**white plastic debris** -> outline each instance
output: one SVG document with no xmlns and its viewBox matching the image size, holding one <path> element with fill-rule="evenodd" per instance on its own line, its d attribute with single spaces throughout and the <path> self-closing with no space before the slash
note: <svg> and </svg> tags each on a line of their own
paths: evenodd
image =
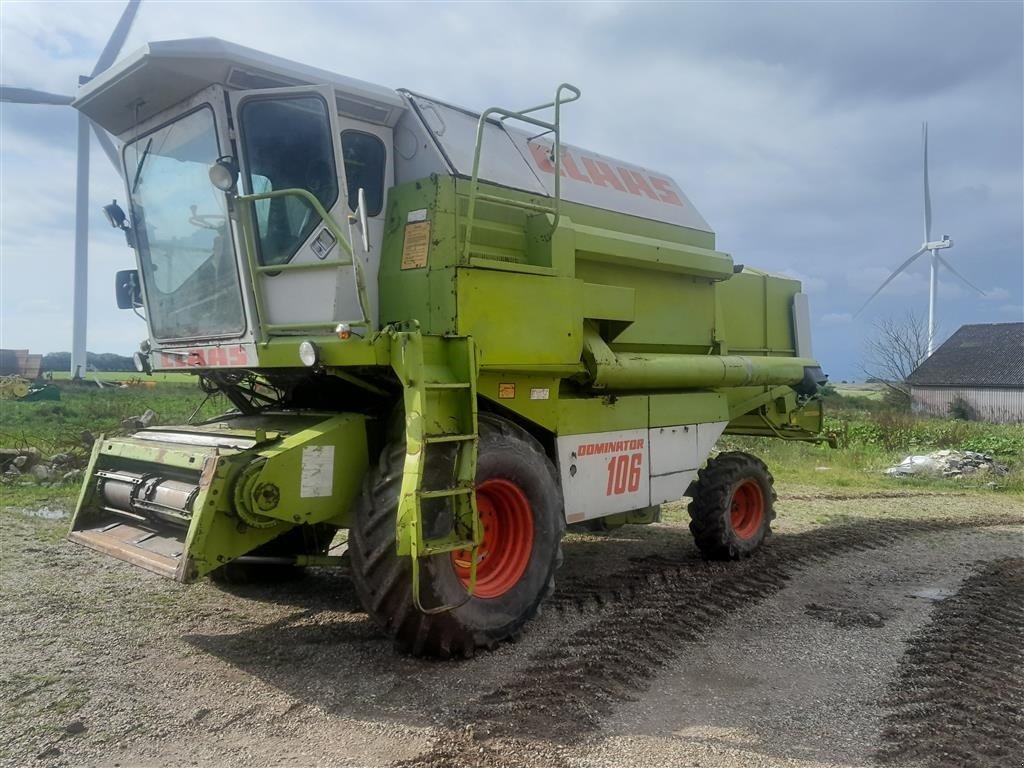
<svg viewBox="0 0 1024 768">
<path fill-rule="evenodd" d="M 938 474 L 940 470 L 938 462 L 928 455 L 912 455 L 906 457 L 901 463 L 886 470 L 886 475 L 903 476 L 925 474 Z"/>
<path fill-rule="evenodd" d="M 992 456 L 971 451 L 940 450 L 926 455 L 909 455 L 899 464 L 885 470 L 885 474 L 892 476 L 926 475 L 946 477 L 959 477 L 979 473 L 990 473 L 996 475 L 1005 475 L 1009 468 L 996 462 Z"/>
</svg>

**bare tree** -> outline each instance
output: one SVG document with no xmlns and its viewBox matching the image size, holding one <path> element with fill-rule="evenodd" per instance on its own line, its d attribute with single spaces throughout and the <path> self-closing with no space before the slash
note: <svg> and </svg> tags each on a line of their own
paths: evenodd
<svg viewBox="0 0 1024 768">
<path fill-rule="evenodd" d="M 868 377 L 881 381 L 894 393 L 909 399 L 910 387 L 907 381 L 910 375 L 927 357 L 928 339 L 927 325 L 923 318 L 908 310 L 903 318 L 890 317 L 877 320 L 873 325 L 874 333 L 866 340 L 863 370 Z"/>
</svg>

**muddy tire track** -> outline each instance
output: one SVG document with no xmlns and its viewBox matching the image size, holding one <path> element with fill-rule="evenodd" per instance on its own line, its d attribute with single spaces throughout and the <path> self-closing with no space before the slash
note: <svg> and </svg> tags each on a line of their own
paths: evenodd
<svg viewBox="0 0 1024 768">
<path fill-rule="evenodd" d="M 556 764 L 557 746 L 575 743 L 600 727 L 602 720 L 621 704 L 637 700 L 661 667 L 679 656 L 686 646 L 723 622 L 732 612 L 777 593 L 800 569 L 849 552 L 868 552 L 889 546 L 900 538 L 942 531 L 1024 523 L 1019 514 L 999 517 L 898 521 L 868 520 L 775 538 L 752 558 L 734 563 L 707 562 L 682 552 L 678 558 L 662 555 L 634 558 L 634 566 L 626 572 L 598 575 L 568 586 L 580 599 L 568 594 L 555 602 L 557 609 L 593 610 L 595 599 L 600 606 L 591 622 L 562 638 L 558 644 L 536 653 L 514 678 L 468 702 L 453 719 L 450 732 L 429 753 L 402 765 L 435 768 L 452 765 L 490 766 L 488 743 L 495 738 L 505 743 L 502 766 L 533 762 L 538 748 L 548 752 L 547 764 Z"/>
<path fill-rule="evenodd" d="M 878 759 L 888 764 L 911 762 L 936 768 L 978 766 L 1006 767 L 1024 761 L 1024 558 L 1011 558 L 987 563 L 965 581 L 959 591 L 939 604 L 928 624 L 909 642 L 898 673 L 882 706 L 889 710 Z"/>
</svg>

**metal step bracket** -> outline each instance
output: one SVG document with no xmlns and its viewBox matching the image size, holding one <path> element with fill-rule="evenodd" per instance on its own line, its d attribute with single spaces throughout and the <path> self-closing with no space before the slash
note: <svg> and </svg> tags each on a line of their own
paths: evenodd
<svg viewBox="0 0 1024 768">
<path fill-rule="evenodd" d="M 471 598 L 475 589 L 478 554 L 482 531 L 474 493 L 478 442 L 477 403 L 476 383 L 478 367 L 475 345 L 471 337 L 425 337 L 413 325 L 411 330 L 391 330 L 392 365 L 402 383 L 404 392 L 406 453 L 396 523 L 396 548 L 398 554 L 411 557 L 413 602 L 421 612 L 431 614 L 452 610 Z M 438 606 L 423 606 L 420 593 L 420 558 L 466 549 L 472 552 L 466 598 L 457 603 Z M 448 534 L 428 536 L 429 519 L 448 515 L 450 523 Z M 428 462 L 433 467 L 450 467 L 451 474 L 442 479 L 427 476 Z"/>
</svg>

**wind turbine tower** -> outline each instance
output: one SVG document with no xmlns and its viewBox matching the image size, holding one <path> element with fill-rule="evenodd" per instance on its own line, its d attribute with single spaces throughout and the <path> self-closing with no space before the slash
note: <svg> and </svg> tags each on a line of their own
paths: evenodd
<svg viewBox="0 0 1024 768">
<path fill-rule="evenodd" d="M 121 163 L 118 150 L 108 134 L 79 112 L 77 118 L 77 158 L 72 318 L 71 375 L 77 378 L 86 373 L 87 357 L 86 347 L 88 280 L 88 223 L 90 152 L 90 125 L 100 144 L 117 171 L 121 174 Z M 120 52 L 134 20 L 140 0 L 129 0 L 109 39 L 103 49 L 90 76 L 80 77 L 78 85 L 84 84 L 111 66 Z M 74 96 L 43 92 L 33 89 L 0 85 L 0 101 L 26 104 L 71 105 Z"/>
<path fill-rule="evenodd" d="M 930 255 L 927 356 L 933 354 L 935 341 L 936 311 L 938 280 L 938 270 L 940 263 L 969 287 L 980 295 L 985 294 L 962 275 L 939 253 L 953 246 L 953 242 L 948 235 L 943 235 L 942 240 L 932 240 L 931 231 L 932 217 L 928 168 L 928 126 L 926 122 L 922 125 L 923 161 L 924 223 L 924 239 L 919 249 L 897 268 L 890 275 L 867 300 L 854 316 L 859 316 L 871 301 L 896 277 L 927 251 Z"/>
</svg>

